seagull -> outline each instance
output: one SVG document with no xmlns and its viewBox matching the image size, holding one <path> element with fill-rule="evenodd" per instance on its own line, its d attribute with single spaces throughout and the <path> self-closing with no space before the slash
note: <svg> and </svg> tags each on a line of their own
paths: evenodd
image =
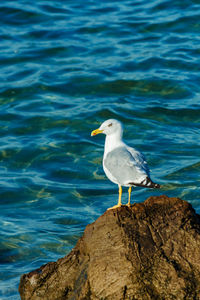
<svg viewBox="0 0 200 300">
<path fill-rule="evenodd" d="M 119 189 L 119 193 L 118 204 L 108 209 L 118 208 L 122 206 L 121 200 L 122 192 L 122 186 L 128 187 L 128 201 L 127 206 L 130 207 L 132 187 L 156 188 L 160 188 L 159 184 L 155 183 L 151 180 L 150 175 L 149 169 L 146 161 L 142 153 L 124 143 L 122 139 L 123 133 L 123 127 L 121 122 L 115 119 L 109 119 L 102 123 L 98 129 L 92 131 L 91 136 L 94 136 L 101 133 L 105 134 L 106 136 L 104 148 L 103 164 L 103 168 L 106 175 L 112 182 L 118 185 Z"/>
</svg>

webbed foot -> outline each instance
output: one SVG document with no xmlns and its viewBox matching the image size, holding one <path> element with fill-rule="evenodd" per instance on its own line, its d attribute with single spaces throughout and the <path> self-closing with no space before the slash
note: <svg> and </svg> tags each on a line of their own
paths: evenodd
<svg viewBox="0 0 200 300">
<path fill-rule="evenodd" d="M 109 210 L 121 207 L 123 205 L 120 204 L 118 204 L 114 206 L 107 209 L 108 210 Z"/>
</svg>

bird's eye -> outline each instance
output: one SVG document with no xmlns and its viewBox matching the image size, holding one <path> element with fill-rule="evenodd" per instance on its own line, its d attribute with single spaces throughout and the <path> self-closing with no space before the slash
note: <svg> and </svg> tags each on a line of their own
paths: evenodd
<svg viewBox="0 0 200 300">
<path fill-rule="evenodd" d="M 110 127 L 112 126 L 112 123 L 111 123 L 107 126 Z"/>
</svg>

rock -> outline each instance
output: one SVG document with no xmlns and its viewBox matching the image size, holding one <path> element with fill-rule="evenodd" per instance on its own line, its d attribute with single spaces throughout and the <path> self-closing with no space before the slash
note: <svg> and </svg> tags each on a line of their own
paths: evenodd
<svg viewBox="0 0 200 300">
<path fill-rule="evenodd" d="M 177 198 L 169 198 L 165 196 L 149 197 L 144 203 L 133 204 L 130 208 L 123 206 L 117 209 L 107 211 L 93 223 L 87 226 L 84 233 L 73 250 L 65 257 L 60 259 L 56 262 L 51 262 L 28 274 L 24 274 L 21 278 L 19 289 L 22 300 L 62 300 L 66 299 L 93 300 L 100 299 L 104 300 L 167 299 L 200 299 L 200 216 L 196 214 L 191 205 L 185 201 Z"/>
</svg>

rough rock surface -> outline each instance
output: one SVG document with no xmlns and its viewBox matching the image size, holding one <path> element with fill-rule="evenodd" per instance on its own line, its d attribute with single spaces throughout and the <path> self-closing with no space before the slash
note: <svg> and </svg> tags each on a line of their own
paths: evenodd
<svg viewBox="0 0 200 300">
<path fill-rule="evenodd" d="M 83 300 L 89 299 L 94 300 L 98 299 L 105 300 L 139 299 L 143 300 L 150 299 L 200 299 L 200 216 L 196 214 L 191 205 L 184 201 L 177 198 L 169 198 L 165 196 L 151 197 L 143 203 L 135 204 L 129 208 L 125 206 L 117 209 L 107 211 L 93 223 L 87 226 L 84 233 L 73 250 L 65 257 L 60 259 L 56 262 L 51 262 L 36 270 L 22 276 L 19 288 L 21 299 L 30 300 L 40 299 L 45 300 L 67 299 L 72 300 L 78 299 Z"/>
</svg>

